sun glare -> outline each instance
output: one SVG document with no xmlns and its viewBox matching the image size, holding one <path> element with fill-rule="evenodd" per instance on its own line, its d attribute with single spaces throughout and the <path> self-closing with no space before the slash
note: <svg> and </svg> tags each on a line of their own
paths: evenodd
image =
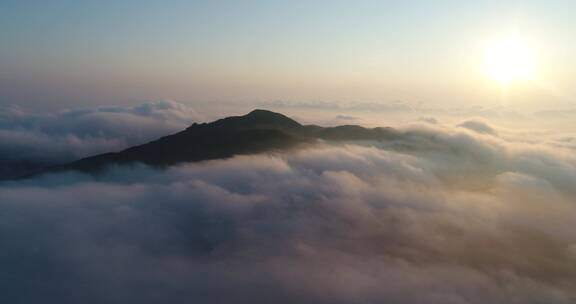
<svg viewBox="0 0 576 304">
<path fill-rule="evenodd" d="M 483 68 L 485 73 L 491 78 L 503 85 L 507 85 L 514 81 L 525 80 L 529 80 L 534 78 L 536 70 L 536 55 L 534 49 L 527 43 L 515 37 L 510 37 L 495 42 L 486 48 L 484 56 Z"/>
</svg>

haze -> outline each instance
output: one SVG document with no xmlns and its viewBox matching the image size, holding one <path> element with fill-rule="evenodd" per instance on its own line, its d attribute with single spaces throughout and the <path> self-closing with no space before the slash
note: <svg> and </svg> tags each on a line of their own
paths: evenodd
<svg viewBox="0 0 576 304">
<path fill-rule="evenodd" d="M 572 80 L 576 78 L 575 51 L 576 24 L 572 17 L 576 5 L 570 1 L 492 1 L 472 2 L 450 1 L 252 1 L 163 1 L 154 3 L 138 1 L 51 1 L 3 1 L 0 5 L 0 84 L 0 103 L 21 105 L 32 108 L 53 109 L 82 105 L 132 104 L 146 100 L 170 99 L 189 104 L 202 101 L 252 102 L 257 101 L 404 102 L 454 106 L 471 105 L 492 106 L 501 104 L 498 85 L 482 73 L 481 62 L 486 42 L 516 30 L 536 43 L 541 53 L 539 76 L 546 83 L 546 87 L 524 83 L 518 83 L 510 93 L 512 105 L 548 106 L 552 104 L 566 105 L 574 94 Z"/>
</svg>

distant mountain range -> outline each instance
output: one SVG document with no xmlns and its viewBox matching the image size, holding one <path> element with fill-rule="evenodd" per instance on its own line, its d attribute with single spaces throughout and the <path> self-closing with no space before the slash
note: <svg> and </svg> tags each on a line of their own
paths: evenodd
<svg viewBox="0 0 576 304">
<path fill-rule="evenodd" d="M 132 147 L 116 153 L 107 153 L 81 159 L 67 164 L 51 167 L 38 173 L 66 171 L 73 170 L 91 173 L 96 173 L 113 164 L 143 163 L 151 166 L 164 167 L 186 162 L 195 162 L 208 160 L 228 158 L 237 155 L 258 153 L 289 148 L 319 140 L 339 141 L 362 140 L 389 140 L 399 137 L 399 132 L 392 128 L 366 128 L 354 125 L 346 125 L 334 127 L 322 127 L 314 125 L 303 125 L 281 114 L 265 110 L 255 110 L 243 116 L 228 117 L 210 123 L 194 124 L 181 132 L 163 137 L 148 143 Z"/>
</svg>

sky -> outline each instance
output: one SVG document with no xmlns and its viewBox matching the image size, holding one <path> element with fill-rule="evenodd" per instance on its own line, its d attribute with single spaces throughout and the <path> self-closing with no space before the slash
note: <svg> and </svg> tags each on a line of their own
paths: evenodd
<svg viewBox="0 0 576 304">
<path fill-rule="evenodd" d="M 331 102 L 403 102 L 458 106 L 500 104 L 501 91 L 497 83 L 482 73 L 480 65 L 485 43 L 515 29 L 534 43 L 538 51 L 538 83 L 519 82 L 507 93 L 509 105 L 545 105 L 571 103 L 576 92 L 572 85 L 576 75 L 576 22 L 573 18 L 576 5 L 573 1 L 221 1 L 19 1 L 5 0 L 0 3 L 0 104 L 42 109 L 119 104 L 133 104 L 145 101 L 168 99 L 185 103 L 210 102 L 326 101 Z"/>
</svg>

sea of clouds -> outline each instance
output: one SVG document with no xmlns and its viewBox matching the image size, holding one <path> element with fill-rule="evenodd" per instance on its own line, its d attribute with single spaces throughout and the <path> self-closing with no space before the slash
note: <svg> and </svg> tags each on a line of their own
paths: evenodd
<svg viewBox="0 0 576 304">
<path fill-rule="evenodd" d="M 192 123 L 202 121 L 203 117 L 189 106 L 171 101 L 147 102 L 136 106 L 104 106 L 92 108 L 83 108 L 41 113 L 22 109 L 16 106 L 0 106 L 0 179 L 27 174 L 47 166 L 65 163 L 81 158 L 97 154 L 121 150 L 130 146 L 144 143 L 165 135 L 184 129 Z"/>
<path fill-rule="evenodd" d="M 518 130 L 500 128 L 478 118 L 448 125 L 429 118 L 403 128 L 403 138 L 388 142 L 320 143 L 293 150 L 176 166 L 160 171 L 141 165 L 113 167 L 98 178 L 74 172 L 47 175 L 27 180 L 0 183 L 0 301 L 8 303 L 436 303 L 440 304 L 489 303 L 575 303 L 576 297 L 576 157 L 573 137 L 537 136 Z"/>
</svg>

